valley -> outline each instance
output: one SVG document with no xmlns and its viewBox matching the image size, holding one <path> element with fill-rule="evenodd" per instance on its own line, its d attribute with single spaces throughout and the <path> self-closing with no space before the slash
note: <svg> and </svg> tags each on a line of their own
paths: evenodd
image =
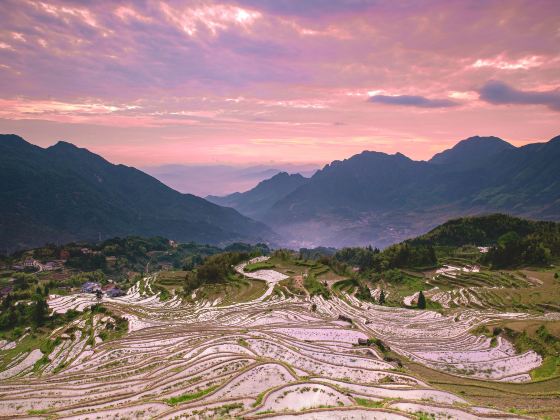
<svg viewBox="0 0 560 420">
<path fill-rule="evenodd" d="M 560 54 L 560 0 L 479 1 L 303 0 L 0 0 L 0 420 L 259 420 L 560 420 Z"/>
<path fill-rule="evenodd" d="M 461 248 L 439 250 L 437 267 L 392 269 L 376 275 L 356 266 L 340 266 L 342 260 L 360 249 L 340 252 L 329 258 L 307 259 L 308 251 L 275 250 L 263 256 L 253 249 L 252 254 L 216 253 L 194 272 L 207 273 L 224 262 L 235 261 L 225 280 L 193 283 L 191 271 L 159 271 L 137 278 L 124 296 L 77 292 L 49 295 L 47 302 L 51 315 L 68 319 L 48 328 L 30 328 L 1 341 L 0 415 L 12 418 L 341 418 L 419 419 L 438 418 L 484 419 L 557 418 L 560 374 L 560 313 L 554 305 L 558 300 L 558 275 L 554 268 L 493 269 L 481 263 L 484 251 Z M 427 309 L 421 309 L 417 294 L 424 291 Z"/>
</svg>

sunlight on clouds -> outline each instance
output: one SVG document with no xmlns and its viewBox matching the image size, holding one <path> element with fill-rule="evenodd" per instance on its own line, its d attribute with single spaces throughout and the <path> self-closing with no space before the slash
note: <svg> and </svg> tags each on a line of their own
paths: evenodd
<svg viewBox="0 0 560 420">
<path fill-rule="evenodd" d="M 367 95 L 371 97 L 374 96 L 382 94 L 389 94 L 384 90 L 371 90 L 367 92 Z M 363 96 L 365 95 L 361 95 L 359 96 Z M 392 96 L 391 94 L 390 96 Z"/>
<path fill-rule="evenodd" d="M 500 55 L 496 59 L 478 59 L 470 66 L 476 68 L 488 67 L 492 67 L 503 70 L 517 70 L 521 69 L 525 70 L 541 66 L 543 63 L 541 57 L 537 56 L 530 56 L 522 58 L 516 61 L 508 61 L 504 60 Z"/>
<path fill-rule="evenodd" d="M 303 100 L 289 100 L 287 101 L 259 101 L 259 103 L 265 106 L 276 106 L 285 108 L 306 109 L 326 109 L 330 107 L 322 102 L 307 102 Z"/>
<path fill-rule="evenodd" d="M 86 9 L 73 8 L 64 6 L 55 6 L 55 5 L 42 2 L 36 4 L 41 7 L 43 11 L 47 13 L 55 16 L 65 21 L 68 21 L 68 17 L 72 16 L 81 20 L 87 24 L 93 27 L 97 27 L 98 25 L 96 19 L 90 11 Z"/>
<path fill-rule="evenodd" d="M 209 5 L 193 8 L 187 8 L 183 10 L 178 10 L 165 3 L 160 3 L 160 8 L 169 20 L 177 25 L 186 33 L 190 36 L 194 36 L 198 31 L 200 26 L 205 27 L 212 35 L 216 35 L 220 31 L 226 30 L 233 25 L 240 26 L 246 29 L 256 20 L 261 17 L 261 13 L 234 6 L 215 4 L 217 5 Z"/>
<path fill-rule="evenodd" d="M 19 41 L 26 42 L 26 40 L 25 36 L 21 33 L 16 32 L 12 32 L 12 38 L 15 40 Z"/>
<path fill-rule="evenodd" d="M 122 20 L 127 21 L 133 19 L 143 22 L 151 22 L 152 18 L 143 15 L 138 12 L 130 7 L 122 6 L 117 8 L 114 13 Z"/>
<path fill-rule="evenodd" d="M 478 98 L 478 93 L 473 91 L 450 91 L 448 95 L 451 98 L 455 99 L 470 100 L 474 100 Z"/>
<path fill-rule="evenodd" d="M 124 105 L 118 106 L 112 105 L 108 105 L 101 103 L 68 103 L 56 101 L 29 101 L 14 99 L 16 100 L 0 100 L 2 107 L 2 111 L 0 114 L 5 116 L 9 115 L 14 116 L 18 114 L 107 114 L 122 111 L 138 109 L 140 107 L 136 105 Z"/>
</svg>

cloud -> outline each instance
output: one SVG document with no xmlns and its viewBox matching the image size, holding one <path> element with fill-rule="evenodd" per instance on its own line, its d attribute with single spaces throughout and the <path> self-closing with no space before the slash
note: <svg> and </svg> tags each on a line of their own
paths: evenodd
<svg viewBox="0 0 560 420">
<path fill-rule="evenodd" d="M 479 89 L 480 99 L 489 103 L 498 105 L 505 104 L 534 105 L 544 105 L 555 111 L 560 111 L 560 89 L 545 91 L 525 91 L 514 88 L 501 81 L 489 81 Z"/>
<path fill-rule="evenodd" d="M 367 10 L 379 3 L 378 0 L 338 0 L 336 1 L 330 0 L 236 0 L 237 3 L 267 11 L 272 13 L 289 16 L 310 17 L 314 17 L 328 15 L 335 15 L 341 13 L 359 13 Z"/>
<path fill-rule="evenodd" d="M 492 67 L 503 70 L 525 70 L 537 67 L 539 67 L 544 64 L 540 56 L 531 56 L 525 57 L 515 61 L 508 61 L 502 58 L 501 56 L 494 59 L 478 59 L 470 66 L 475 68 L 488 67 Z"/>
<path fill-rule="evenodd" d="M 454 107 L 460 105 L 456 102 L 448 99 L 430 99 L 422 96 L 410 95 L 399 95 L 395 96 L 383 95 L 374 95 L 369 98 L 368 102 L 392 105 L 408 106 L 424 108 L 445 108 Z"/>
</svg>

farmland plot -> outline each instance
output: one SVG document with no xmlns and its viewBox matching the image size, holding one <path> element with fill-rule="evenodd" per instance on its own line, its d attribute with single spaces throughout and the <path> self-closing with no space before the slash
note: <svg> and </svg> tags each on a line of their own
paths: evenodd
<svg viewBox="0 0 560 420">
<path fill-rule="evenodd" d="M 395 358 L 387 357 L 382 347 L 369 345 L 372 339 L 380 339 L 400 357 L 458 377 L 481 378 L 491 381 L 527 381 L 529 371 L 542 362 L 534 352 L 517 353 L 509 342 L 501 340 L 493 347 L 489 338 L 471 334 L 472 327 L 491 320 L 529 317 L 522 314 L 499 314 L 465 309 L 453 316 L 444 316 L 434 312 L 382 307 L 359 301 L 351 294 L 326 300 L 322 296 L 286 297 L 271 293 L 275 283 L 288 277 L 272 269 L 244 273 L 243 264 L 236 268 L 239 273 L 265 280 L 269 285 L 263 295 L 251 301 L 219 306 L 215 301 L 197 300 L 181 301 L 178 297 L 165 301 L 150 291 L 150 278 L 143 279 L 143 288 L 133 287 L 125 297 L 100 300 L 111 312 L 128 319 L 130 332 L 119 338 L 104 342 L 101 330 L 114 320 L 100 313 L 72 322 L 73 334 L 60 341 L 45 361 L 40 350 L 17 356 L 12 365 L 3 371 L 0 387 L 0 416 L 13 417 L 102 418 L 171 418 L 182 417 L 205 418 L 259 417 L 294 418 L 385 418 L 403 419 L 420 412 L 455 418 L 523 418 L 519 415 L 474 407 L 461 396 L 432 387 L 426 381 L 407 372 Z M 79 295 L 51 298 L 48 305 L 55 311 L 82 310 L 98 302 L 93 296 Z M 63 330 L 53 332 L 52 340 L 63 335 Z"/>
</svg>

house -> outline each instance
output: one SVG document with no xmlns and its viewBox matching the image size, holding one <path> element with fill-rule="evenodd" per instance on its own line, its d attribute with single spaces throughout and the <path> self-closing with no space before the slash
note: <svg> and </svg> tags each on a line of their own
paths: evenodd
<svg viewBox="0 0 560 420">
<path fill-rule="evenodd" d="M 163 262 L 161 263 L 160 264 L 161 270 L 168 271 L 173 269 L 173 264 L 168 262 Z"/>
<path fill-rule="evenodd" d="M 11 293 L 13 289 L 13 287 L 11 286 L 6 286 L 1 289 L 0 290 L 0 297 L 4 297 Z"/>
<path fill-rule="evenodd" d="M 35 266 L 37 262 L 32 258 L 28 258 L 26 259 L 25 259 L 23 264 L 24 268 L 26 268 L 35 267 Z"/>
<path fill-rule="evenodd" d="M 115 288 L 117 288 L 117 285 L 114 283 L 109 283 L 105 285 L 100 289 L 104 292 L 107 292 Z"/>
<path fill-rule="evenodd" d="M 62 265 L 57 261 L 47 261 L 43 266 L 43 270 L 50 271 L 58 269 L 62 267 Z"/>
<path fill-rule="evenodd" d="M 124 296 L 126 293 L 122 290 L 117 287 L 114 287 L 107 291 L 106 294 L 107 296 L 112 298 L 122 296 Z"/>
<path fill-rule="evenodd" d="M 82 285 L 82 289 L 81 289 L 83 293 L 96 293 L 97 291 L 101 291 L 101 287 L 98 283 L 92 282 L 87 282 Z"/>
<path fill-rule="evenodd" d="M 117 257 L 115 256 L 106 256 L 106 258 L 105 259 L 108 266 L 113 266 L 115 265 L 117 261 Z"/>
</svg>

